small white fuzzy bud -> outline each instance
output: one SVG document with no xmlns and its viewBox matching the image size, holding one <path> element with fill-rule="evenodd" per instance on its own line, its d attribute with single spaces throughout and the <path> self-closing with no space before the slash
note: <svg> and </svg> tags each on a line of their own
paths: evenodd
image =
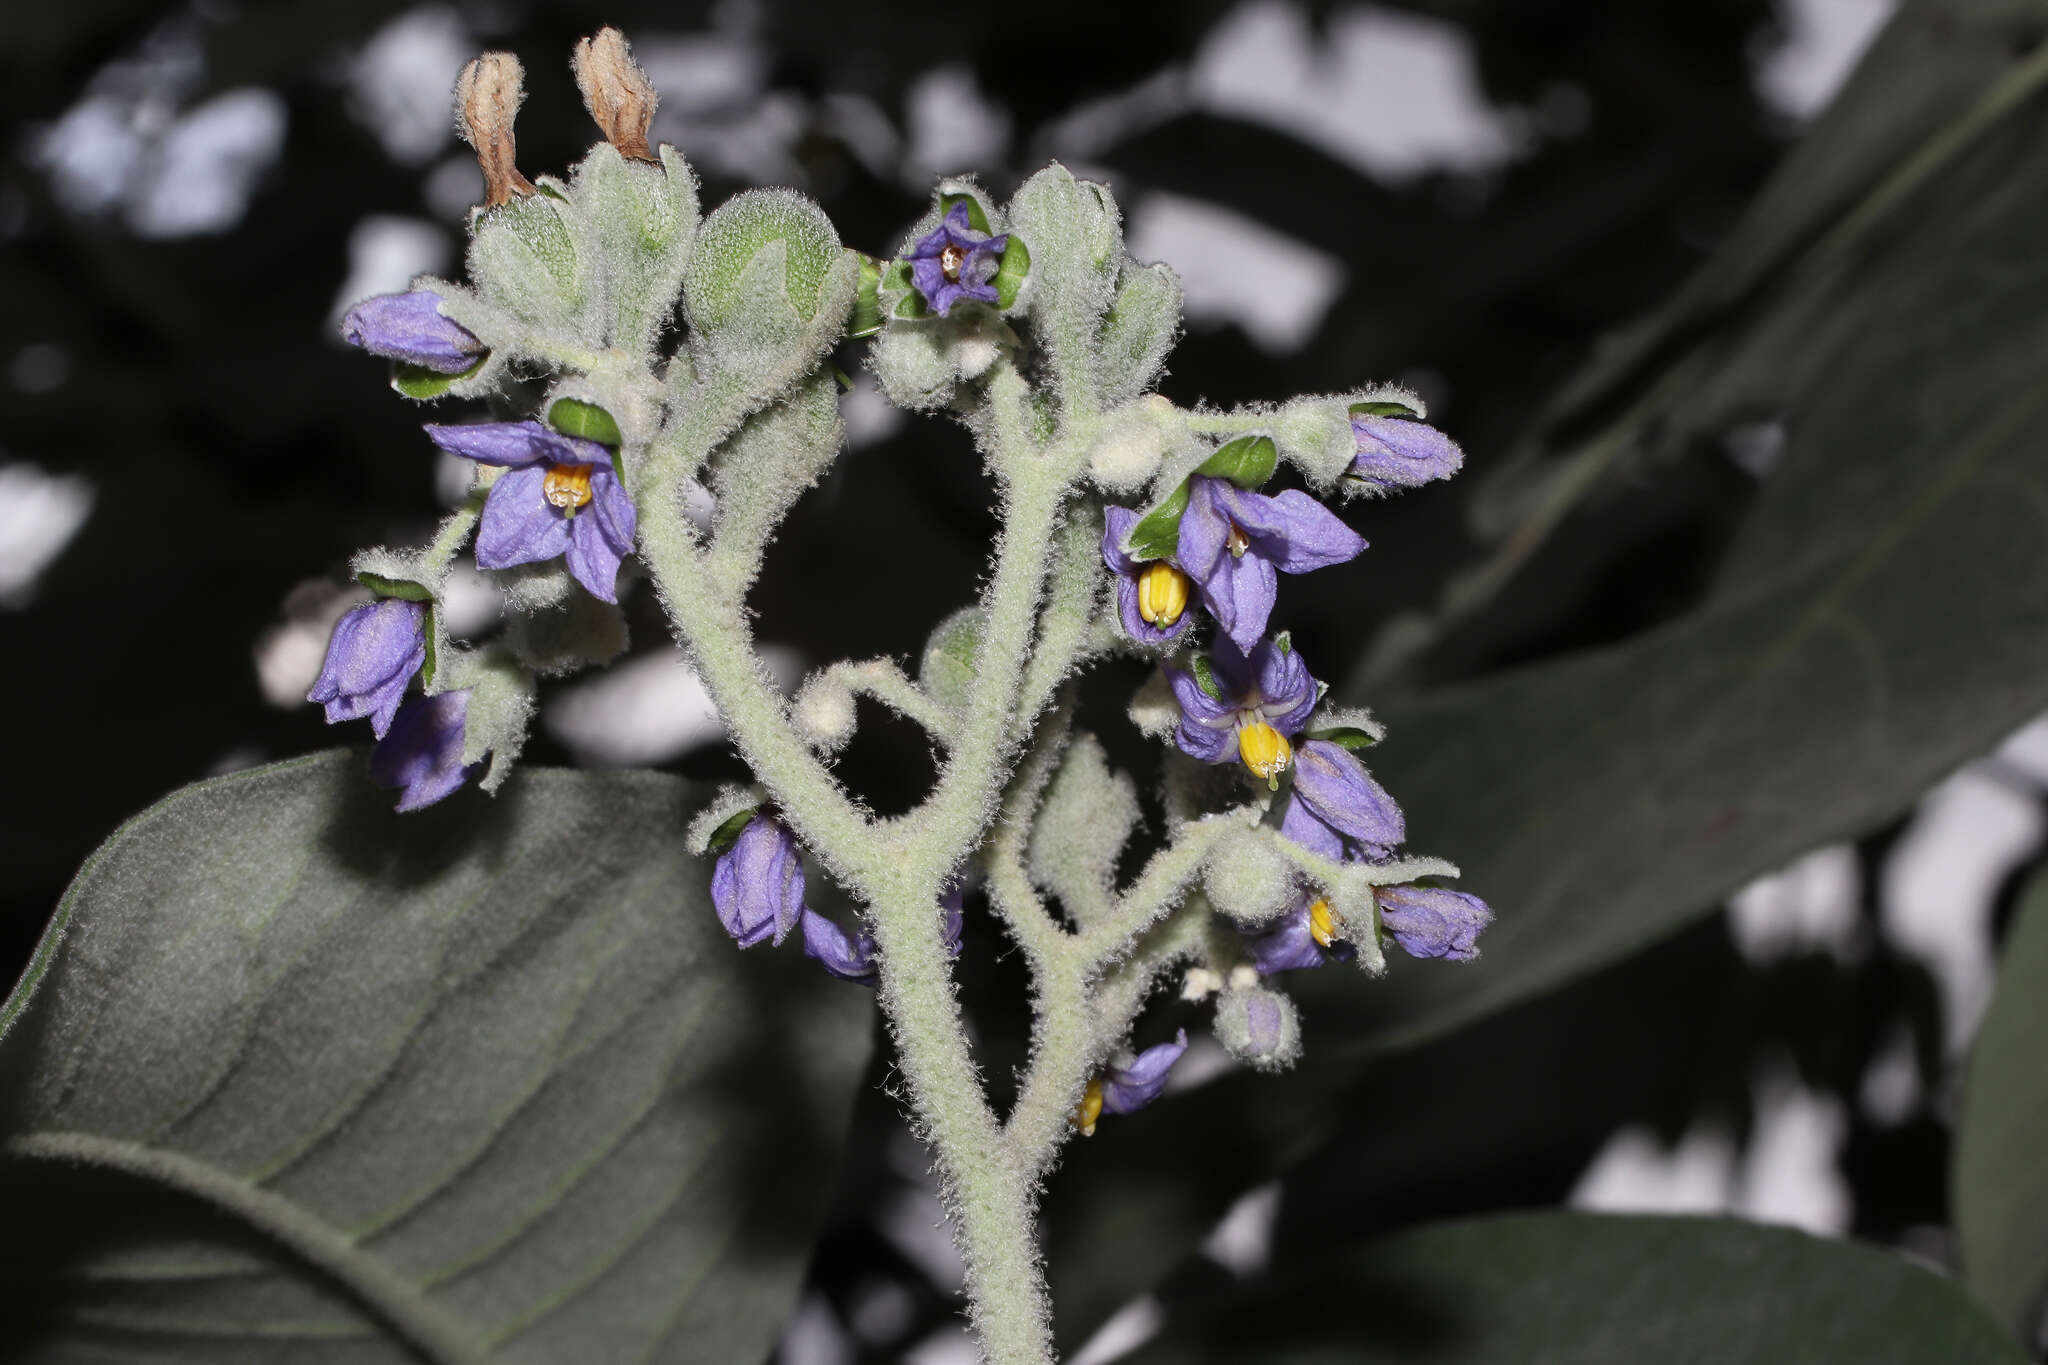
<svg viewBox="0 0 2048 1365">
<path fill-rule="evenodd" d="M 1178 723 L 1181 712 L 1163 672 L 1155 671 L 1133 696 L 1127 708 L 1127 714 L 1133 725 L 1146 737 L 1158 740 L 1169 739 Z"/>
<path fill-rule="evenodd" d="M 811 675 L 798 691 L 793 708 L 795 721 L 807 739 L 816 747 L 827 752 L 841 748 L 852 736 L 856 726 L 856 703 L 852 692 L 846 684 L 828 671 L 821 671 Z"/>
<path fill-rule="evenodd" d="M 1129 494 L 1139 492 L 1156 472 L 1165 455 L 1166 439 L 1153 414 L 1142 409 L 1128 413 L 1105 430 L 1090 452 L 1090 476 L 1097 486 L 1108 492 Z"/>
<path fill-rule="evenodd" d="M 1257 985 L 1261 978 L 1256 968 L 1248 964 L 1240 964 L 1232 968 L 1228 978 L 1228 986 L 1235 990 L 1246 990 Z"/>
<path fill-rule="evenodd" d="M 1271 847 L 1269 841 L 1253 831 L 1244 829 L 1221 840 L 1210 854 L 1203 867 L 1203 889 L 1217 911 L 1247 927 L 1267 923 L 1286 911 L 1299 893 L 1291 865 Z"/>
</svg>

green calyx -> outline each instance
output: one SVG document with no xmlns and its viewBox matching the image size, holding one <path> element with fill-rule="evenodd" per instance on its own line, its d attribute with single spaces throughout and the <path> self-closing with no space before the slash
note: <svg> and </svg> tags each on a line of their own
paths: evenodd
<svg viewBox="0 0 2048 1365">
<path fill-rule="evenodd" d="M 723 821 L 709 835 L 706 844 L 706 851 L 711 854 L 722 853 L 733 845 L 746 827 L 758 814 L 760 807 L 750 806 L 738 811 Z"/>
<path fill-rule="evenodd" d="M 1190 483 L 1184 479 L 1165 499 L 1140 519 L 1126 536 L 1124 550 L 1131 558 L 1140 562 L 1170 558 L 1177 552 L 1180 521 L 1189 501 Z"/>
<path fill-rule="evenodd" d="M 622 442 L 622 436 L 615 420 L 606 410 L 594 404 L 571 398 L 562 398 L 555 401 L 548 409 L 547 423 L 560 434 L 588 439 L 616 449 Z"/>
<path fill-rule="evenodd" d="M 419 401 L 432 400 L 446 395 L 455 384 L 476 374 L 488 358 L 485 354 L 466 370 L 454 374 L 445 373 L 401 361 L 392 363 L 391 386 L 401 395 Z"/>
<path fill-rule="evenodd" d="M 1351 404 L 1347 410 L 1351 416 L 1382 416 L 1413 420 L 1420 420 L 1420 414 L 1404 404 L 1388 401 L 1369 401 Z"/>
<path fill-rule="evenodd" d="M 1271 478 L 1277 468 L 1278 450 L 1274 440 L 1264 435 L 1238 437 L 1220 448 L 1196 470 L 1196 474 L 1227 479 L 1238 487 L 1249 490 L 1258 488 Z"/>
</svg>

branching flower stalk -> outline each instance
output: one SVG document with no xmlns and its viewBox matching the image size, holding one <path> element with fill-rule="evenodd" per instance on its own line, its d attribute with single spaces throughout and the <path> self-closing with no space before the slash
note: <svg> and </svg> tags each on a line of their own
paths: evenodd
<svg viewBox="0 0 2048 1365">
<path fill-rule="evenodd" d="M 1159 1096 L 1187 1037 L 1132 1050 L 1133 1029 L 1153 989 L 1178 969 L 1185 999 L 1214 1001 L 1214 1035 L 1241 1062 L 1275 1070 L 1298 1055 L 1301 1026 L 1276 974 L 1348 958 L 1377 975 L 1392 944 L 1419 956 L 1469 958 L 1490 912 L 1476 897 L 1427 883 L 1457 872 L 1442 860 L 1401 855 L 1402 815 L 1356 755 L 1382 736 L 1370 714 L 1334 708 L 1285 632 L 1269 632 L 1280 578 L 1354 558 L 1366 545 L 1322 499 L 1392 491 L 1454 473 L 1462 457 L 1409 392 L 1386 387 L 1249 408 L 1183 410 L 1151 390 L 1180 327 L 1180 288 L 1170 268 L 1129 257 L 1109 190 L 1048 166 L 1000 205 L 971 180 L 941 181 L 929 211 L 886 259 L 845 249 L 819 206 L 790 191 L 746 191 L 700 220 L 696 179 L 674 148 L 648 142 L 656 94 L 613 29 L 578 44 L 572 69 L 604 137 L 565 180 L 520 174 L 512 128 L 524 77 L 510 54 L 485 54 L 461 75 L 457 110 L 486 174 L 486 204 L 472 212 L 468 286 L 432 278 L 350 310 L 346 339 L 394 362 L 394 386 L 408 398 L 488 404 L 494 420 L 427 424 L 433 444 L 476 463 L 475 490 L 423 549 L 364 551 L 353 572 L 378 598 L 342 620 L 313 694 L 334 720 L 368 717 L 378 738 L 371 771 L 411 808 L 504 781 L 522 747 L 538 679 L 610 662 L 628 644 L 618 601 L 644 573 L 755 779 L 711 802 L 686 835 L 707 856 L 716 911 L 741 947 L 796 938 L 831 975 L 874 984 L 893 1035 L 915 1127 L 931 1148 L 967 1273 L 969 1311 L 989 1362 L 1051 1362 L 1050 1310 L 1034 1234 L 1035 1199 L 1063 1143 Z M 778 526 L 842 448 L 834 348 L 856 344 L 888 400 L 964 423 L 1001 494 L 1002 529 L 980 600 L 937 625 L 914 675 L 889 658 L 831 662 L 785 698 L 756 655 L 745 599 Z M 987 902 L 1033 977 L 1034 1047 L 1011 1112 L 996 1113 L 973 1058 L 952 970 L 967 896 Z M 1136 785 L 1074 721 L 1071 682 L 1083 668 L 1120 655 L 1162 665 L 1130 705 L 1131 722 L 1164 745 L 1165 837 L 1126 882 L 1116 876 L 1144 810 Z M 877 818 L 837 778 L 832 757 L 852 734 L 865 697 L 923 727 L 946 755 L 934 789 L 907 815 Z M 473 539 L 476 565 L 496 578 L 509 607 L 503 634 L 478 646 L 448 639 L 440 607 L 451 563 Z M 861 907 L 858 925 L 844 926 L 806 904 L 808 857 Z M 1302 486 L 1264 492 L 1284 467 Z"/>
</svg>

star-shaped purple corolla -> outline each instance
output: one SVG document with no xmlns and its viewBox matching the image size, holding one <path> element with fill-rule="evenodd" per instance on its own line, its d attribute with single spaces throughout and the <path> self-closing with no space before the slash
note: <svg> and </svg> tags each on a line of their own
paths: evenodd
<svg viewBox="0 0 2048 1365">
<path fill-rule="evenodd" d="M 1179 523 L 1177 561 L 1199 590 L 1206 608 L 1241 651 L 1249 652 L 1264 632 L 1277 594 L 1277 572 L 1298 574 L 1348 561 L 1366 549 L 1366 542 L 1314 498 L 1296 489 L 1269 496 L 1239 488 L 1225 479 L 1200 475 L 1190 478 L 1189 501 Z"/>
<path fill-rule="evenodd" d="M 1405 951 L 1416 957 L 1468 960 L 1478 957 L 1477 937 L 1494 916 L 1484 900 L 1468 893 L 1442 888 L 1405 884 L 1374 888 L 1383 930 Z"/>
<path fill-rule="evenodd" d="M 1270 640 L 1258 642 L 1248 659 L 1227 636 L 1218 636 L 1210 648 L 1210 677 L 1219 695 L 1211 696 L 1192 672 L 1169 668 L 1164 671 L 1182 712 L 1174 734 L 1176 746 L 1191 757 L 1213 765 L 1240 758 L 1261 778 L 1272 778 L 1285 769 L 1292 755 L 1286 739 L 1299 732 L 1316 703 L 1320 689 L 1298 652 Z"/>
<path fill-rule="evenodd" d="M 1194 622 L 1195 614 L 1188 609 L 1186 576 L 1177 566 L 1164 561 L 1138 562 L 1122 549 L 1123 541 L 1140 518 L 1135 511 L 1115 505 L 1104 508 L 1105 528 L 1101 549 L 1105 563 L 1115 576 L 1115 587 L 1121 621 L 1128 636 L 1141 644 L 1164 648 L 1180 638 Z"/>
<path fill-rule="evenodd" d="M 345 341 L 374 354 L 443 374 L 460 374 L 474 367 L 486 349 L 476 336 L 440 312 L 441 298 L 430 291 L 375 296 L 357 303 L 345 314 L 340 328 Z"/>
<path fill-rule="evenodd" d="M 485 762 L 462 764 L 467 706 L 471 695 L 468 689 L 429 696 L 407 696 L 390 727 L 370 753 L 370 775 L 379 785 L 401 790 L 397 810 L 405 813 L 438 802 L 481 772 Z"/>
<path fill-rule="evenodd" d="M 967 203 L 963 200 L 950 207 L 939 226 L 918 240 L 903 258 L 910 266 L 912 282 L 932 310 L 944 318 L 954 304 L 965 298 L 994 304 L 1000 300 L 991 281 L 1000 268 L 1000 259 L 1008 244 L 1008 234 L 992 236 L 971 228 Z"/>
<path fill-rule="evenodd" d="M 1356 414 L 1351 419 L 1357 452 L 1348 473 L 1373 484 L 1389 488 L 1413 487 L 1457 473 L 1464 457 L 1458 445 L 1436 428 L 1417 420 L 1388 415 Z"/>
<path fill-rule="evenodd" d="M 386 737 L 413 675 L 419 671 L 426 657 L 426 606 L 420 602 L 390 597 L 352 608 L 335 625 L 320 674 L 307 695 L 309 702 L 323 704 L 328 724 L 369 716 L 376 737 Z"/>
<path fill-rule="evenodd" d="M 805 908 L 801 920 L 805 955 L 818 962 L 830 974 L 845 980 L 873 985 L 877 973 L 874 939 L 864 928 L 851 936 L 834 921 Z M 941 905 L 945 914 L 944 939 L 950 955 L 958 956 L 963 926 L 963 887 L 956 881 L 941 897 Z"/>
<path fill-rule="evenodd" d="M 1299 746 L 1295 753 L 1293 791 L 1283 823 L 1283 835 L 1334 860 L 1341 854 L 1343 840 L 1356 845 L 1369 859 L 1385 859 L 1405 838 L 1405 822 L 1399 807 L 1352 752 L 1330 741 L 1311 739 Z"/>
<path fill-rule="evenodd" d="M 494 570 L 565 557 L 571 574 L 595 597 L 616 603 L 616 579 L 623 558 L 634 550 L 637 514 L 614 469 L 611 452 L 593 440 L 560 434 L 534 420 L 466 425 L 427 424 L 424 429 L 441 449 L 481 463 L 509 468 L 492 486 L 477 530 L 476 561 L 480 567 Z"/>
<path fill-rule="evenodd" d="M 1186 1031 L 1178 1030 L 1175 1040 L 1147 1048 L 1126 1064 L 1109 1066 L 1100 1078 L 1102 1112 L 1125 1115 L 1135 1112 L 1157 1099 L 1163 1091 L 1171 1069 L 1188 1047 Z"/>
<path fill-rule="evenodd" d="M 743 949 L 769 938 L 777 944 L 810 913 L 804 903 L 806 884 L 800 851 L 792 834 L 771 815 L 756 815 L 714 863 L 711 893 L 721 924 Z"/>
</svg>

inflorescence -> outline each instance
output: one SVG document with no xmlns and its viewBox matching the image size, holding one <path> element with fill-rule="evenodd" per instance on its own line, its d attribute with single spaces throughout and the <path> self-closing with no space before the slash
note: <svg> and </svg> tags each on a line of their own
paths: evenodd
<svg viewBox="0 0 2048 1365">
<path fill-rule="evenodd" d="M 1185 1035 L 1132 1052 L 1130 1030 L 1156 978 L 1178 967 L 1186 999 L 1214 999 L 1216 1038 L 1242 1062 L 1276 1068 L 1299 1052 L 1300 1022 L 1274 975 L 1348 959 L 1378 972 L 1393 945 L 1417 957 L 1470 959 L 1491 912 L 1476 896 L 1432 884 L 1450 865 L 1402 855 L 1404 816 L 1359 756 L 1383 734 L 1369 713 L 1335 707 L 1285 630 L 1272 630 L 1281 579 L 1352 561 L 1367 547 L 1325 499 L 1389 493 L 1453 475 L 1463 456 L 1407 391 L 1387 387 L 1243 410 L 1180 409 L 1150 390 L 1179 329 L 1180 291 L 1170 269 L 1128 257 L 1109 190 L 1050 166 L 1000 206 L 970 180 L 946 180 L 893 257 L 845 250 L 818 206 L 788 191 L 748 191 L 699 221 L 696 179 L 673 147 L 648 143 L 656 97 L 614 30 L 579 44 L 574 73 L 605 137 L 565 180 L 519 173 L 512 127 L 524 77 L 509 54 L 486 54 L 462 73 L 457 112 L 486 176 L 486 203 L 471 213 L 468 286 L 430 278 L 348 310 L 342 336 L 394 364 L 393 386 L 411 399 L 489 402 L 494 420 L 425 425 L 430 445 L 474 463 L 473 491 L 425 548 L 364 551 L 353 573 L 374 598 L 340 619 L 311 699 L 333 720 L 371 719 L 371 773 L 409 810 L 505 780 L 527 731 L 537 679 L 608 662 L 627 647 L 619 599 L 649 578 L 760 782 L 720 796 L 693 829 L 720 922 L 742 949 L 791 937 L 832 976 L 880 986 L 918 1113 L 952 1188 L 984 1340 L 1030 1342 L 1032 1307 L 1005 1328 L 995 1217 L 971 1177 L 985 1158 L 1015 1176 L 1023 1209 L 1061 1136 L 1152 1102 L 1187 1045 Z M 914 678 L 890 659 L 831 664 L 784 700 L 753 661 L 744 599 L 775 526 L 839 453 L 838 388 L 826 356 L 850 340 L 898 406 L 951 414 L 969 427 L 1003 493 L 1005 530 L 982 601 L 939 624 Z M 1040 977 L 1039 1045 L 1016 1112 L 1002 1125 L 962 1089 L 964 1041 L 930 1035 L 958 1017 L 945 961 L 960 950 L 964 896 L 977 885 Z M 1073 722 L 1071 678 L 1085 664 L 1122 654 L 1157 662 L 1130 718 L 1168 747 L 1160 793 L 1168 836 L 1134 879 L 1117 875 L 1140 818 L 1135 786 Z M 949 754 L 928 806 L 895 823 L 872 820 L 836 785 L 830 757 L 853 729 L 860 695 L 921 723 Z M 474 537 L 473 561 L 504 589 L 508 626 L 480 646 L 448 638 L 440 610 L 452 561 Z M 810 857 L 861 907 L 851 928 L 807 905 Z M 1268 491 L 1284 464 L 1307 486 Z"/>
</svg>

